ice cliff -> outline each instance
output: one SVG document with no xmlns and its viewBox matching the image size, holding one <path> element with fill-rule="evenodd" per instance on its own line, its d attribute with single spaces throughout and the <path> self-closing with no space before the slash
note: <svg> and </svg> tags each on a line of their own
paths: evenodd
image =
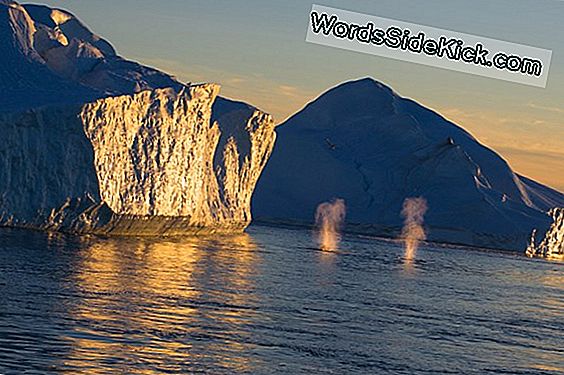
<svg viewBox="0 0 564 375">
<path fill-rule="evenodd" d="M 498 154 L 481 144 L 466 131 L 434 112 L 409 99 L 403 98 L 388 87 L 372 79 L 367 78 L 344 83 L 327 91 L 277 128 L 278 139 L 271 157 L 258 183 L 253 200 L 253 216 L 261 221 L 303 224 L 312 224 L 317 205 L 333 198 L 345 199 L 347 207 L 347 231 L 392 237 L 399 237 L 403 223 L 400 215 L 403 201 L 409 197 L 423 197 L 429 202 L 425 222 L 429 240 L 518 251 L 525 251 L 532 230 L 536 228 L 542 237 L 553 221 L 547 212 L 554 207 L 564 207 L 564 195 L 515 173 Z"/>
<path fill-rule="evenodd" d="M 214 84 L 189 85 L 178 82 L 174 77 L 119 57 L 109 43 L 91 32 L 74 16 L 64 11 L 36 5 L 20 5 L 12 1 L 0 0 L 0 133 L 0 225 L 84 233 L 161 235 L 205 231 L 238 231 L 246 227 L 251 220 L 250 203 L 252 192 L 275 142 L 274 123 L 270 116 L 251 106 L 219 97 L 219 86 Z"/>
</svg>

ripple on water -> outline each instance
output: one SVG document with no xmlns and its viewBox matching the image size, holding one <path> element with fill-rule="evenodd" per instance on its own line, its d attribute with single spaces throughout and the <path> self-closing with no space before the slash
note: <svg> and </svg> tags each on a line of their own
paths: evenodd
<svg viewBox="0 0 564 375">
<path fill-rule="evenodd" d="M 151 374 L 174 373 L 307 373 L 332 374 L 351 373 L 446 374 L 451 373 L 550 374 L 563 373 L 564 343 L 564 275 L 562 264 L 529 259 L 516 255 L 423 245 L 407 267 L 400 243 L 346 235 L 335 252 L 320 252 L 311 231 L 251 226 L 248 234 L 211 238 L 156 239 L 73 237 L 5 229 L 0 231 L 0 373 L 70 373 L 93 374 L 116 373 Z"/>
</svg>

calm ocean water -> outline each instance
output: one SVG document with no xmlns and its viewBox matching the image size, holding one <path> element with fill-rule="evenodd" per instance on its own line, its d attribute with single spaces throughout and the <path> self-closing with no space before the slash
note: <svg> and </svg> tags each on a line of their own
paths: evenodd
<svg viewBox="0 0 564 375">
<path fill-rule="evenodd" d="M 425 246 L 421 247 L 412 263 L 405 262 L 400 244 L 353 236 L 345 237 L 338 252 L 318 252 L 310 231 L 252 226 L 245 235 L 207 239 L 121 239 L 81 238 L 15 230 L 0 229 L 0 374 L 175 374 L 198 373 L 221 374 L 492 374 L 564 374 L 564 264 L 530 259 L 514 254 Z"/>
</svg>

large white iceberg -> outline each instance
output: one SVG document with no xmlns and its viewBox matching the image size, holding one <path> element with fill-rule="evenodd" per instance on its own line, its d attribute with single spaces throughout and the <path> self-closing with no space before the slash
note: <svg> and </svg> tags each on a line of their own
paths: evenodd
<svg viewBox="0 0 564 375">
<path fill-rule="evenodd" d="M 11 1 L 1 0 L 0 5 L 0 134 L 0 225 L 86 233 L 163 235 L 204 231 L 240 231 L 251 222 L 250 199 L 256 182 L 270 154 L 275 140 L 274 123 L 269 115 L 246 104 L 218 97 L 219 86 L 214 84 L 185 85 L 166 74 L 119 57 L 109 43 L 92 33 L 74 16 L 64 11 L 36 5 L 23 6 Z"/>
</svg>

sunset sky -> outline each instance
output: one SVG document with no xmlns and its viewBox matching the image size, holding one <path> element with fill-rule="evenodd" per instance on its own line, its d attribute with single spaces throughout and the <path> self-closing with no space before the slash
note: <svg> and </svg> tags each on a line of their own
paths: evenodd
<svg viewBox="0 0 564 375">
<path fill-rule="evenodd" d="M 318 4 L 543 48 L 554 51 L 546 89 L 539 88 L 421 65 L 306 43 L 305 38 L 312 1 L 261 1 L 109 0 L 43 0 L 37 2 L 69 10 L 74 13 L 94 31 L 110 41 L 122 56 L 165 70 L 184 81 L 210 81 L 222 84 L 222 95 L 249 102 L 272 114 L 280 122 L 329 88 L 343 81 L 370 76 L 390 86 L 402 96 L 409 97 L 435 110 L 468 130 L 482 142 L 498 151 L 517 172 L 564 191 L 564 30 L 561 19 L 564 14 L 564 1 L 554 0 L 407 0 L 349 1 L 317 0 Z"/>
</svg>

